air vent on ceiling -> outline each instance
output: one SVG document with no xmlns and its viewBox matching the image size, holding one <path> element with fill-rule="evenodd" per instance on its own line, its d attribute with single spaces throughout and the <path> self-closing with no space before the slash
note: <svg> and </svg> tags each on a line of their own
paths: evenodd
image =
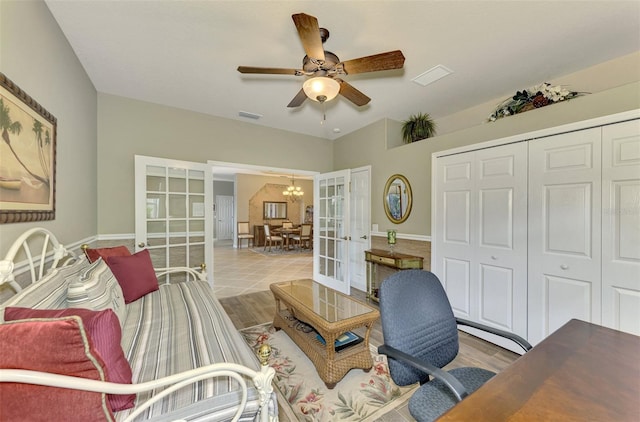
<svg viewBox="0 0 640 422">
<path fill-rule="evenodd" d="M 262 116 L 262 115 L 254 113 L 252 113 L 244 111 L 241 111 L 237 114 L 241 117 L 257 120 L 261 118 Z"/>
<path fill-rule="evenodd" d="M 443 65 L 438 65 L 412 79 L 416 83 L 420 85 L 425 86 L 434 82 L 454 72 Z"/>
</svg>

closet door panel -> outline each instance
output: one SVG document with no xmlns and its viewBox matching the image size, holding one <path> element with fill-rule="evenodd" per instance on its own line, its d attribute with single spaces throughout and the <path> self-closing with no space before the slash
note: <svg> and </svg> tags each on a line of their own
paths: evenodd
<svg viewBox="0 0 640 422">
<path fill-rule="evenodd" d="M 582 280 L 578 280 L 554 276 L 544 275 L 544 284 L 545 306 L 544 310 L 545 332 L 549 334 L 555 331 L 571 319 L 575 318 L 586 321 L 593 321 L 592 309 L 593 293 L 595 288 L 592 282 Z"/>
<path fill-rule="evenodd" d="M 449 258 L 444 258 L 443 273 L 441 280 L 446 280 L 444 282 L 450 303 L 455 314 L 460 317 L 469 318 L 471 313 L 470 300 L 470 268 L 471 262 L 468 260 Z"/>
<path fill-rule="evenodd" d="M 478 239 L 474 264 L 474 271 L 479 295 L 476 302 L 478 320 L 483 323 L 527 337 L 526 309 L 527 303 L 527 144 L 522 142 L 476 151 L 475 191 L 477 207 L 475 230 Z"/>
<path fill-rule="evenodd" d="M 529 274 L 528 278 L 529 306 L 529 342 L 537 343 L 571 318 L 579 318 L 595 323 L 601 323 L 601 193 L 600 128 L 595 128 L 529 141 Z"/>
<path fill-rule="evenodd" d="M 640 335 L 640 121 L 636 120 L 602 127 L 603 151 L 603 251 L 602 322 L 605 326 Z"/>
<path fill-rule="evenodd" d="M 548 262 L 567 270 L 562 266 L 565 260 L 576 257 L 592 259 L 592 240 L 593 235 L 592 219 L 593 183 L 577 183 L 569 184 L 547 185 L 543 187 L 543 213 L 542 220 L 543 250 Z M 580 272 L 580 268 L 575 268 L 573 273 Z"/>
<path fill-rule="evenodd" d="M 440 158 L 437 161 L 435 175 L 435 216 L 436 226 L 433 231 L 436 254 L 431 270 L 438 276 L 444 287 L 456 316 L 464 318 L 473 319 L 470 297 L 477 297 L 472 281 L 472 261 L 475 253 L 473 245 L 475 241 L 475 236 L 472 230 L 472 224 L 475 211 L 472 194 L 473 186 L 472 176 L 473 162 L 473 152 Z"/>
<path fill-rule="evenodd" d="M 480 300 L 480 320 L 484 323 L 508 331 L 514 331 L 514 318 L 518 318 L 514 308 L 514 285 L 516 281 L 514 279 L 514 272 L 512 269 L 492 265 L 480 264 L 479 269 L 480 289 L 481 293 Z M 522 313 L 524 309 L 517 309 L 518 312 Z"/>
</svg>

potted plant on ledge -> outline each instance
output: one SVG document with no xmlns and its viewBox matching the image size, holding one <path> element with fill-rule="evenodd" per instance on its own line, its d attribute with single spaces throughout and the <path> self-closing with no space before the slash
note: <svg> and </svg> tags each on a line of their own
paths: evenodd
<svg viewBox="0 0 640 422">
<path fill-rule="evenodd" d="M 428 113 L 420 113 L 410 116 L 407 120 L 403 122 L 402 131 L 402 138 L 405 143 L 409 143 L 435 136 L 436 130 L 436 125 Z"/>
</svg>

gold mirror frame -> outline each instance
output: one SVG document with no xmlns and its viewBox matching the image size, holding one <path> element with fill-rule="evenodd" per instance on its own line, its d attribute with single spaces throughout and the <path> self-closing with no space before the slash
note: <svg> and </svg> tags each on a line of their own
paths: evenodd
<svg viewBox="0 0 640 422">
<path fill-rule="evenodd" d="M 399 174 L 393 174 L 386 182 L 383 193 L 383 201 L 385 213 L 388 219 L 395 224 L 398 224 L 404 222 L 410 214 L 412 206 L 412 190 L 407 178 Z M 402 192 L 391 192 L 391 188 L 397 183 L 396 180 L 398 180 L 404 184 L 406 195 L 406 205 L 403 206 L 402 201 L 403 197 Z M 398 201 L 394 201 L 394 205 L 395 209 L 392 209 L 390 198 L 390 195 L 397 195 Z"/>
</svg>

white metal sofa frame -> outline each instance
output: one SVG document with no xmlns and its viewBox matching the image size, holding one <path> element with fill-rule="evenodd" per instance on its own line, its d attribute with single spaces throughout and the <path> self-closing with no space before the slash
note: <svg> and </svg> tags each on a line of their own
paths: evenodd
<svg viewBox="0 0 640 422">
<path fill-rule="evenodd" d="M 229 363 L 216 363 L 148 382 L 136 384 L 122 384 L 92 380 L 29 370 L 0 369 L 0 382 L 14 382 L 72 389 L 110 394 L 135 394 L 163 387 L 167 387 L 144 403 L 140 404 L 123 422 L 130 422 L 149 407 L 169 394 L 187 385 L 205 379 L 219 377 L 227 377 L 235 379 L 241 387 L 241 400 L 232 421 L 239 421 L 247 402 L 248 391 L 246 378 L 251 379 L 260 396 L 261 422 L 274 421 L 269 415 L 268 409 L 269 399 L 273 391 L 272 382 L 275 372 L 267 363 L 270 351 L 267 345 L 259 354 L 261 370 L 257 371 L 239 364 Z M 14 272 L 16 265 L 14 260 L 20 248 L 24 251 L 31 278 L 31 284 L 37 283 L 46 273 L 48 269 L 66 265 L 78 258 L 73 252 L 66 249 L 51 232 L 43 228 L 33 228 L 23 233 L 13 244 L 0 264 L 0 285 L 7 283 L 18 293 L 23 289 L 15 280 Z M 158 277 L 172 273 L 185 273 L 189 276 L 206 281 L 206 274 L 187 267 L 173 267 L 155 270 Z M 33 255 L 30 243 L 39 238 L 42 242 L 40 255 Z"/>
</svg>

